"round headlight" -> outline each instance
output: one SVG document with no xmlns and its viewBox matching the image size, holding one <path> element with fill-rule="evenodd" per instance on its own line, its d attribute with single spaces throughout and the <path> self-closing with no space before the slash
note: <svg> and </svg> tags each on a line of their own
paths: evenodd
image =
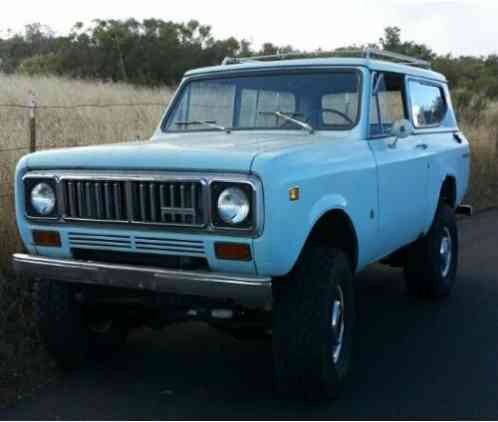
<svg viewBox="0 0 498 422">
<path fill-rule="evenodd" d="M 224 190 L 220 195 L 217 202 L 219 215 L 224 222 L 230 224 L 238 224 L 244 221 L 249 214 L 250 209 L 250 205 L 248 197 L 240 188 L 233 187 Z"/>
<path fill-rule="evenodd" d="M 51 214 L 55 208 L 56 202 L 56 196 L 53 188 L 49 184 L 45 183 L 39 183 L 32 189 L 31 194 L 31 204 L 34 211 L 38 214 L 42 216 L 46 216 Z"/>
</svg>

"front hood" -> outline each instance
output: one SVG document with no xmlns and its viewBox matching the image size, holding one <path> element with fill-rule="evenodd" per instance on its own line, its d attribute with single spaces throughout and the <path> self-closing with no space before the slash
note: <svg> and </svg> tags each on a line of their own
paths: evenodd
<svg viewBox="0 0 498 422">
<path fill-rule="evenodd" d="M 276 133 L 249 131 L 228 134 L 215 132 L 203 133 L 169 134 L 154 138 L 150 141 L 144 141 L 105 145 L 51 150 L 39 152 L 27 157 L 27 167 L 32 170 L 55 169 L 144 170 L 220 171 L 225 172 L 250 172 L 252 163 L 257 155 L 267 152 L 298 148 L 331 138 L 317 133 L 313 135 L 299 131 L 288 131 Z"/>
</svg>

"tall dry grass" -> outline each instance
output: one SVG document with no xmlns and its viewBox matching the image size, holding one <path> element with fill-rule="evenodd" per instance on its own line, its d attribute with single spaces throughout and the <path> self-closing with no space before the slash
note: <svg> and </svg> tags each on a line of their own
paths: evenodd
<svg viewBox="0 0 498 422">
<path fill-rule="evenodd" d="M 169 99 L 172 91 L 168 88 L 154 89 L 137 88 L 122 84 L 108 84 L 47 77 L 6 76 L 0 74 L 0 104 L 27 104 L 29 96 L 33 92 L 40 108 L 36 111 L 37 129 L 37 149 L 42 149 L 108 143 L 148 138 L 152 134 Z M 13 218 L 12 179 L 16 163 L 20 157 L 28 152 L 29 139 L 28 120 L 28 109 L 0 108 L 0 268 L 7 268 L 9 254 L 20 247 Z M 112 104 L 129 104 L 133 106 L 104 108 L 90 107 L 71 109 L 46 109 L 42 107 L 54 105 L 68 107 L 83 104 L 101 105 Z M 143 106 L 133 104 L 159 104 Z"/>
<path fill-rule="evenodd" d="M 468 192 L 465 201 L 473 205 L 478 210 L 498 206 L 498 105 L 495 104 L 489 111 L 474 121 L 461 122 L 461 129 L 469 140 L 471 147 L 471 172 Z"/>
</svg>

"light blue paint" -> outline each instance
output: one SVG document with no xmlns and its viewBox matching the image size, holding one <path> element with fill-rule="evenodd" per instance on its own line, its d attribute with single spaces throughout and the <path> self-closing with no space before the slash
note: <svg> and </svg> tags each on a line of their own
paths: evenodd
<svg viewBox="0 0 498 422">
<path fill-rule="evenodd" d="M 452 134 L 458 130 L 451 103 L 440 128 L 416 129 L 414 134 L 398 142 L 397 148 L 389 148 L 392 137 L 369 139 L 368 122 L 372 71 L 394 72 L 439 84 L 449 96 L 444 76 L 431 71 L 379 61 L 360 59 L 304 59 L 274 62 L 249 63 L 200 69 L 188 72 L 185 81 L 200 76 L 246 73 L 286 68 L 346 67 L 358 69 L 363 77 L 360 123 L 352 129 L 345 131 L 318 131 L 311 135 L 302 130 L 268 131 L 201 132 L 166 134 L 159 127 L 150 141 L 39 152 L 25 157 L 19 162 L 16 179 L 16 200 L 17 220 L 22 239 L 29 252 L 48 256 L 69 257 L 68 233 L 82 230 L 86 233 L 131 234 L 138 236 L 174 237 L 179 240 L 203 240 L 209 267 L 215 271 L 251 273 L 274 276 L 284 275 L 291 270 L 316 222 L 330 210 L 343 210 L 351 220 L 358 240 L 358 270 L 406 245 L 428 230 L 434 218 L 441 188 L 446 176 L 454 177 L 457 182 L 457 203 L 461 202 L 467 188 L 469 171 L 469 146 L 464 136 L 462 143 L 457 143 Z M 24 216 L 24 191 L 21 178 L 28 170 L 109 170 L 138 172 L 144 170 L 179 172 L 252 174 L 261 178 L 264 194 L 264 230 L 259 238 L 237 237 L 220 234 L 190 234 L 182 232 L 170 232 L 165 228 L 131 229 L 96 225 L 82 227 L 77 224 L 31 224 Z M 215 241 L 245 242 L 251 244 L 254 262 L 234 262 L 219 260 L 214 255 Z M 31 229 L 55 227 L 61 232 L 63 242 L 62 249 L 32 247 Z M 300 188 L 300 201 L 290 202 L 287 191 L 296 185 Z M 424 151 L 416 146 L 423 143 L 428 146 Z"/>
</svg>

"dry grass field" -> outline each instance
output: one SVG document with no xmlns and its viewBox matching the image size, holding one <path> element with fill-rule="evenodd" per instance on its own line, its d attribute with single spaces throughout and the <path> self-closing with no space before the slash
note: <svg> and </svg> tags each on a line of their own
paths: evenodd
<svg viewBox="0 0 498 422">
<path fill-rule="evenodd" d="M 158 123 L 160 116 L 171 96 L 171 89 L 142 89 L 120 84 L 101 84 L 48 77 L 36 78 L 0 75 L 0 219 L 0 268 L 6 269 L 10 252 L 19 247 L 13 218 L 12 179 L 16 163 L 20 157 L 28 152 L 29 138 L 29 110 L 16 108 L 2 108 L 1 104 L 27 104 L 31 92 L 35 94 L 39 108 L 36 113 L 37 127 L 37 149 L 78 146 L 91 144 L 120 142 L 139 138 L 144 139 L 150 136 Z M 130 104 L 133 106 L 65 108 L 42 108 L 53 105 L 67 107 L 89 104 L 102 106 L 108 104 Z M 150 104 L 141 106 L 132 104 Z"/>
<path fill-rule="evenodd" d="M 117 142 L 149 137 L 154 129 L 165 106 L 171 96 L 171 89 L 143 89 L 120 84 L 104 84 L 45 77 L 36 78 L 0 75 L 0 104 L 27 104 L 30 93 L 34 93 L 40 106 L 54 105 L 68 107 L 84 104 L 133 104 L 128 107 L 41 108 L 37 110 L 37 149 Z M 29 390 L 37 379 L 45 379 L 51 372 L 49 362 L 39 344 L 30 315 L 29 287 L 25 281 L 19 280 L 15 283 L 5 281 L 0 274 L 0 403 L 15 400 L 19 392 Z M 8 272 L 10 254 L 21 248 L 15 225 L 13 205 L 12 180 L 16 163 L 20 157 L 28 152 L 29 137 L 28 124 L 28 109 L 0 107 L 0 272 Z M 477 122 L 462 122 L 462 129 L 472 143 L 472 167 L 471 184 L 467 200 L 478 208 L 498 205 L 498 150 L 498 104 Z M 137 105 L 150 102 L 157 105 Z"/>
<path fill-rule="evenodd" d="M 469 203 L 473 204 L 477 210 L 491 207 L 498 206 L 498 105 L 494 105 L 492 109 L 478 122 L 463 122 L 460 127 L 470 141 L 472 155 L 470 184 L 466 200 Z"/>
</svg>

